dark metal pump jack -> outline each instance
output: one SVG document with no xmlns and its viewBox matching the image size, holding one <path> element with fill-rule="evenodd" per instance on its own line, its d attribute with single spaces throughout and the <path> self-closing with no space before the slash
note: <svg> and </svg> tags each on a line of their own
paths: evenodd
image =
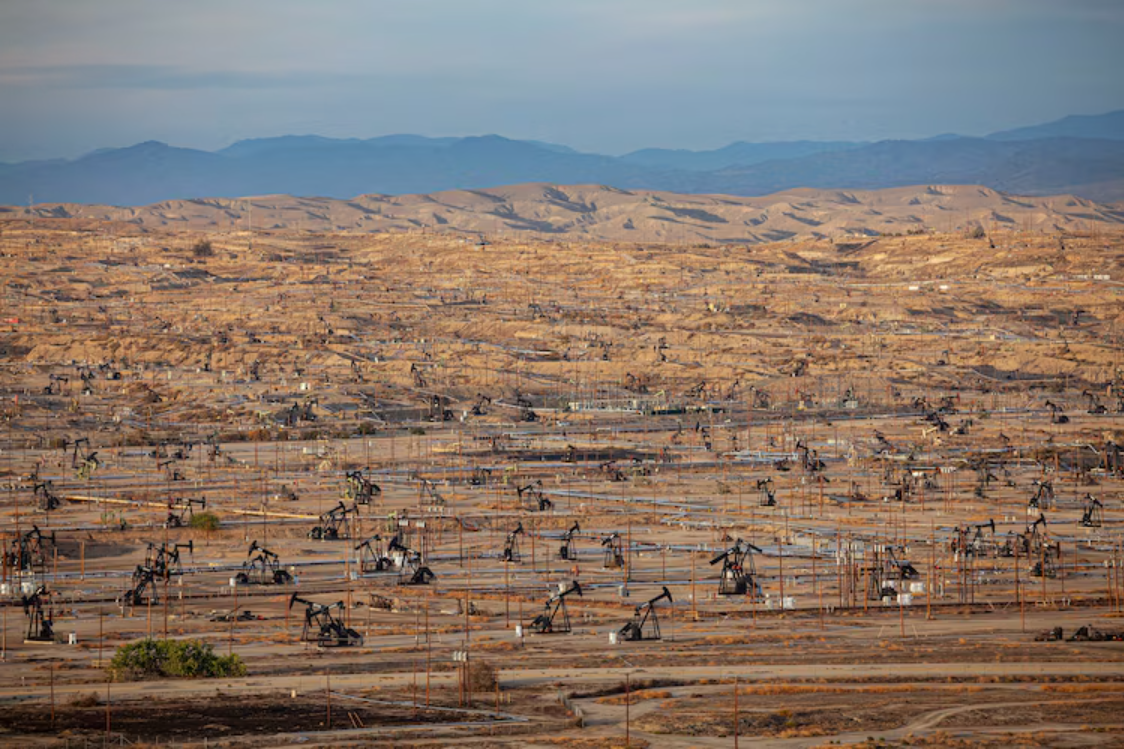
<svg viewBox="0 0 1124 749">
<path fill-rule="evenodd" d="M 189 524 L 194 515 L 194 507 L 199 506 L 201 510 L 206 508 L 206 498 L 175 498 L 169 505 L 169 510 L 167 518 L 165 522 L 165 527 L 172 528 L 182 527 Z"/>
<path fill-rule="evenodd" d="M 519 537 L 525 533 L 521 521 L 517 527 L 508 533 L 506 538 L 505 545 L 502 555 L 503 562 L 518 563 L 521 558 L 519 546 Z"/>
<path fill-rule="evenodd" d="M 30 530 L 14 537 L 11 541 L 9 549 L 4 553 L 6 566 L 11 570 L 26 572 L 45 571 L 48 556 L 47 547 L 56 545 L 56 537 L 53 530 L 49 536 L 42 533 L 34 524 Z"/>
<path fill-rule="evenodd" d="M 750 592 L 756 597 L 760 595 L 760 587 L 756 580 L 755 566 L 753 559 L 753 552 L 761 553 L 761 549 L 738 538 L 734 545 L 717 556 L 710 561 L 711 566 L 722 562 L 719 585 L 719 595 L 745 595 Z"/>
<path fill-rule="evenodd" d="M 287 584 L 293 582 L 293 577 L 288 571 L 281 568 L 278 555 L 272 551 L 262 546 L 255 540 L 251 544 L 247 553 L 247 558 L 243 563 L 243 569 L 234 578 L 239 585 L 252 584 L 267 585 L 274 584 Z"/>
<path fill-rule="evenodd" d="M 659 601 L 666 599 L 670 603 L 674 602 L 668 588 L 664 586 L 661 594 L 636 607 L 633 618 L 619 630 L 621 638 L 628 641 L 653 640 L 661 640 L 661 635 L 658 617 L 655 606 Z"/>
<path fill-rule="evenodd" d="M 1085 527 L 1094 528 L 1102 527 L 1103 521 L 1103 505 L 1100 500 L 1092 495 L 1087 493 L 1083 500 L 1083 513 L 1081 521 L 1081 525 Z"/>
<path fill-rule="evenodd" d="M 562 633 L 571 633 L 571 626 L 566 603 L 566 597 L 573 593 L 583 596 L 580 584 L 574 580 L 569 588 L 556 592 L 545 602 L 543 611 L 529 624 L 532 630 L 541 634 Z"/>
<path fill-rule="evenodd" d="M 581 530 L 579 524 L 576 520 L 568 531 L 563 534 L 559 551 L 559 558 L 568 561 L 577 559 L 577 555 L 573 536 Z"/>
<path fill-rule="evenodd" d="M 22 596 L 21 601 L 24 612 L 28 619 L 28 628 L 25 638 L 25 642 L 55 642 L 55 637 L 53 627 L 53 610 L 50 604 L 50 595 L 45 586 L 41 585 L 30 595 Z"/>
<path fill-rule="evenodd" d="M 532 511 L 539 511 L 543 512 L 551 510 L 554 505 L 553 501 L 546 497 L 542 491 L 542 481 L 540 480 L 535 482 L 521 487 L 517 487 L 517 492 L 521 505 Z"/>
<path fill-rule="evenodd" d="M 985 523 L 966 525 L 955 529 L 953 538 L 950 545 L 952 551 L 961 555 L 982 558 L 997 556 L 999 551 L 995 536 L 996 530 L 994 518 Z"/>
<path fill-rule="evenodd" d="M 920 575 L 917 569 L 907 560 L 898 558 L 892 546 L 874 546 L 872 563 L 868 569 L 868 600 L 880 600 L 888 596 L 893 598 L 904 591 L 904 585 L 905 581 L 917 579 Z"/>
<path fill-rule="evenodd" d="M 601 544 L 604 549 L 604 554 L 603 567 L 610 569 L 619 569 L 624 567 L 624 557 L 623 553 L 622 540 L 619 534 L 615 532 L 602 539 Z"/>
<path fill-rule="evenodd" d="M 355 550 L 359 552 L 359 564 L 361 573 L 365 574 L 392 570 L 394 566 L 393 560 L 387 555 L 383 547 L 381 536 L 377 534 L 355 545 Z"/>
<path fill-rule="evenodd" d="M 368 479 L 358 470 L 346 473 L 347 487 L 346 498 L 354 503 L 362 505 L 369 505 L 373 499 L 382 493 L 381 487 Z"/>
<path fill-rule="evenodd" d="M 342 501 L 334 508 L 320 516 L 320 523 L 307 533 L 309 538 L 319 540 L 338 540 L 351 538 L 351 518 L 358 515 L 358 508 L 354 503 L 348 508 Z"/>
<path fill-rule="evenodd" d="M 45 512 L 49 512 L 59 507 L 61 503 L 61 499 L 53 492 L 53 485 L 51 480 L 36 483 L 34 487 L 34 494 L 38 500 L 38 505 L 39 509 Z"/>
<path fill-rule="evenodd" d="M 344 606 L 342 600 L 329 604 L 323 604 L 304 599 L 294 592 L 289 601 L 290 610 L 294 603 L 303 603 L 306 607 L 304 624 L 301 637 L 301 641 L 314 643 L 319 647 L 335 647 L 358 646 L 363 644 L 363 636 L 346 624 L 332 612 L 342 610 Z"/>
<path fill-rule="evenodd" d="M 396 534 L 390 541 L 387 548 L 388 554 L 394 565 L 399 571 L 399 585 L 427 585 L 437 577 L 429 567 L 424 564 L 421 553 L 404 545 Z"/>
</svg>

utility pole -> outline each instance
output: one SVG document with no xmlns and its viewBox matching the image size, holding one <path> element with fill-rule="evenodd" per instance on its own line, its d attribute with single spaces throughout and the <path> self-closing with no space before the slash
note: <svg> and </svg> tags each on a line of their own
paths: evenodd
<svg viewBox="0 0 1124 749">
<path fill-rule="evenodd" d="M 739 677 L 735 674 L 733 692 L 734 706 L 734 749 L 739 749 L 739 723 L 740 719 L 739 715 L 738 686 Z"/>
<path fill-rule="evenodd" d="M 626 749 L 630 746 L 630 705 L 631 701 L 630 692 L 630 674 L 626 672 L 625 679 L 625 697 L 626 719 Z"/>
</svg>

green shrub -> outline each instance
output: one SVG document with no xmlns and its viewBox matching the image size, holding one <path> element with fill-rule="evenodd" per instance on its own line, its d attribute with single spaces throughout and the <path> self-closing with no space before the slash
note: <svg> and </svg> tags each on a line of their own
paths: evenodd
<svg viewBox="0 0 1124 749">
<path fill-rule="evenodd" d="M 213 646 L 200 640 L 158 640 L 147 638 L 136 642 L 120 646 L 108 666 L 111 676 L 116 680 L 139 680 L 162 677 L 200 678 L 215 677 L 237 677 L 246 675 L 246 667 L 238 655 L 216 656 L 213 650 Z"/>
<path fill-rule="evenodd" d="M 221 523 L 220 519 L 215 513 L 209 512 L 201 512 L 192 515 L 189 522 L 189 527 L 193 529 L 208 531 L 215 531 L 220 527 Z"/>
</svg>

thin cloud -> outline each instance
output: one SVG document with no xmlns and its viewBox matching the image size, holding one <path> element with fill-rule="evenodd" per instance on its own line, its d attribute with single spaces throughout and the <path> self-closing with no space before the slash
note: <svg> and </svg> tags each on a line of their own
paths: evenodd
<svg viewBox="0 0 1124 749">
<path fill-rule="evenodd" d="M 42 87 L 61 89 L 130 89 L 155 90 L 234 89 L 265 89 L 294 88 L 353 83 L 370 79 L 370 76 L 306 71 L 265 72 L 226 70 L 195 70 L 185 67 L 162 65 L 95 65 L 26 66 L 6 69 L 0 73 L 0 84 L 11 86 Z"/>
<path fill-rule="evenodd" d="M 394 131 L 433 134 L 493 133 L 558 141 L 588 150 L 619 152 L 647 146 L 715 147 L 734 140 L 919 138 L 945 131 L 979 134 L 1078 113 L 1104 112 L 1124 106 L 1118 71 L 1124 68 L 1124 0 L 691 0 L 569 0 L 563 4 L 511 0 L 330 0 L 315 4 L 302 0 L 201 0 L 172 4 L 140 0 L 0 2 L 0 158 L 45 157 L 152 139 L 210 148 L 236 138 L 292 132 L 368 137 Z"/>
</svg>

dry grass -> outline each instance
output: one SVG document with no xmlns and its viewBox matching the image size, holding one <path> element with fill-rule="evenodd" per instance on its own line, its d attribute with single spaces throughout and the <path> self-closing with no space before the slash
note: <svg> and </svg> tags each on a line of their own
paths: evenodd
<svg viewBox="0 0 1124 749">
<path fill-rule="evenodd" d="M 666 690 L 643 690 L 639 691 L 633 691 L 626 695 L 620 695 L 601 697 L 595 701 L 601 704 L 617 705 L 632 704 L 636 704 L 640 702 L 656 699 L 667 699 L 673 696 L 671 692 Z"/>
</svg>

